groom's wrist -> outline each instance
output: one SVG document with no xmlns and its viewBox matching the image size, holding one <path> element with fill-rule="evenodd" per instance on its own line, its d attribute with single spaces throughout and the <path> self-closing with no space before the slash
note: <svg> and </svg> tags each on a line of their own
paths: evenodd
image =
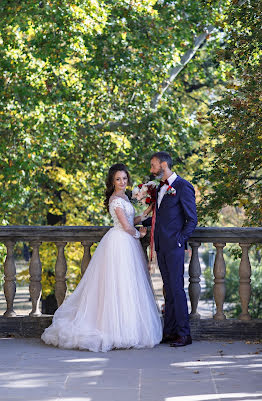
<svg viewBox="0 0 262 401">
<path fill-rule="evenodd" d="M 148 217 L 148 215 L 143 212 L 140 216 L 141 222 L 145 221 Z"/>
</svg>

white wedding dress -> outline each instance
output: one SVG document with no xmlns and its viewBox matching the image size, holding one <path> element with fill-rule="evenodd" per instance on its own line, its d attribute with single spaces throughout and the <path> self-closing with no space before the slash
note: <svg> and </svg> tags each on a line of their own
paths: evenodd
<svg viewBox="0 0 262 401">
<path fill-rule="evenodd" d="M 120 197 L 111 198 L 109 206 L 110 213 L 114 222 L 114 227 L 107 232 L 100 242 L 80 282 L 75 290 L 63 303 L 54 314 L 52 325 L 45 330 L 41 338 L 45 343 L 64 348 L 74 348 L 105 352 L 115 348 L 136 348 L 153 347 L 162 340 L 162 326 L 161 321 L 154 297 L 149 273 L 145 256 L 136 231 L 134 227 L 134 208 L 130 202 Z M 117 217 L 115 209 L 120 207 L 124 212 L 130 227 L 123 228 Z M 136 232 L 133 236 L 129 233 L 131 229 Z"/>
</svg>

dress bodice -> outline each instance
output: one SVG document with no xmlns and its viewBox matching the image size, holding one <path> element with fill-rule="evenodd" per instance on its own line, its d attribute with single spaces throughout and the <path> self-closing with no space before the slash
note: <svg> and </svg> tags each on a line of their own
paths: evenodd
<svg viewBox="0 0 262 401">
<path fill-rule="evenodd" d="M 114 227 L 120 228 L 121 229 L 123 228 L 117 217 L 115 210 L 118 207 L 124 210 L 126 217 L 128 221 L 131 226 L 134 226 L 134 221 L 135 211 L 133 206 L 129 200 L 126 200 L 120 197 L 111 197 L 109 203 L 109 211 L 111 216 L 112 216 Z"/>
</svg>

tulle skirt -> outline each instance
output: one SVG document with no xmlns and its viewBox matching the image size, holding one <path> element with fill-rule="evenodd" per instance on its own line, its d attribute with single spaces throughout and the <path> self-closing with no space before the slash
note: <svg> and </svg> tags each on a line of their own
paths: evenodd
<svg viewBox="0 0 262 401">
<path fill-rule="evenodd" d="M 76 289 L 63 303 L 54 314 L 52 325 L 45 330 L 41 338 L 45 343 L 69 349 L 84 349 L 96 352 L 100 351 L 105 352 L 115 348 L 138 348 L 153 347 L 162 340 L 162 326 L 161 321 L 154 297 L 146 260 L 140 242 L 124 231 L 118 228 L 111 228 L 101 240 L 92 258 L 86 271 Z"/>
</svg>

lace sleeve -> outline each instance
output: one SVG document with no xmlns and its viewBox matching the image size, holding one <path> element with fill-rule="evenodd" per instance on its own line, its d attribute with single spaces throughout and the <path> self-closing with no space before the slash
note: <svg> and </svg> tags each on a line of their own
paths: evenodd
<svg viewBox="0 0 262 401">
<path fill-rule="evenodd" d="M 124 210 L 124 206 L 121 199 L 119 198 L 115 198 L 111 200 L 110 203 L 110 207 L 113 208 L 111 209 L 115 211 L 116 208 L 120 208 Z"/>
<path fill-rule="evenodd" d="M 110 205 L 112 209 L 116 215 L 119 222 L 121 226 L 124 230 L 135 238 L 140 238 L 140 233 L 135 227 L 130 224 L 126 215 L 125 210 L 123 203 L 123 201 L 119 198 L 114 198 L 110 203 Z"/>
</svg>

